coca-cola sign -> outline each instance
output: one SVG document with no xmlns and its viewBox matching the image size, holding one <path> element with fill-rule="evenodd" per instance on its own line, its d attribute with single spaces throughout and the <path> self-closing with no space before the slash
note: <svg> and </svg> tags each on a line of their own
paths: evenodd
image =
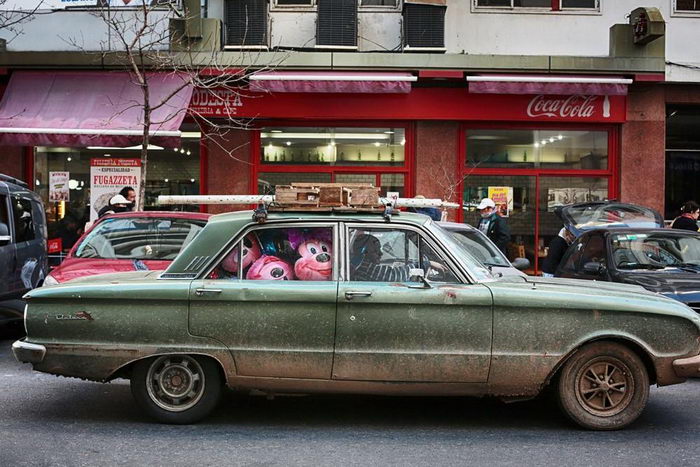
<svg viewBox="0 0 700 467">
<path fill-rule="evenodd" d="M 601 113 L 603 118 L 610 118 L 610 102 L 608 96 L 573 95 L 569 96 L 560 96 L 538 95 L 531 99 L 527 107 L 527 115 L 532 118 L 542 117 L 559 118 L 576 118 L 589 119 L 595 117 L 597 112 Z"/>
</svg>

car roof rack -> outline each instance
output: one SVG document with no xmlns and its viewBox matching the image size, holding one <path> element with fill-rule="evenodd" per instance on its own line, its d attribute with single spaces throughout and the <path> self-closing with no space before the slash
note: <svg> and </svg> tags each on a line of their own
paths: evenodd
<svg viewBox="0 0 700 467">
<path fill-rule="evenodd" d="M 25 188 L 29 188 L 29 185 L 25 182 L 14 177 L 13 177 L 0 173 L 0 181 L 3 181 L 15 184 L 21 186 Z"/>
<path fill-rule="evenodd" d="M 398 208 L 458 208 L 459 204 L 437 199 L 389 197 L 379 197 L 379 188 L 369 184 L 325 183 L 293 183 L 289 185 L 279 185 L 275 187 L 275 195 L 159 195 L 157 204 L 164 205 L 202 204 L 213 205 L 257 205 L 252 218 L 257 222 L 264 222 L 268 212 L 332 212 L 373 213 L 382 214 L 385 220 L 390 221 L 392 215 L 399 214 Z"/>
</svg>

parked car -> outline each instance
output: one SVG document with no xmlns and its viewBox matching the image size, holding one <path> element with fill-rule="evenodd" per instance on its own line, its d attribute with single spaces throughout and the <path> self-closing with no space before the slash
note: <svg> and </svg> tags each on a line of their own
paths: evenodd
<svg viewBox="0 0 700 467">
<path fill-rule="evenodd" d="M 100 274 L 141 270 L 165 270 L 183 247 L 188 245 L 204 227 L 211 214 L 193 212 L 153 211 L 143 212 L 126 212 L 109 215 L 99 219 L 75 244 L 59 267 L 53 269 L 44 281 L 44 285 L 53 285 L 81 277 Z"/>
<path fill-rule="evenodd" d="M 521 271 L 530 267 L 530 261 L 526 258 L 517 258 L 511 263 L 496 245 L 485 235 L 478 229 L 467 224 L 450 222 L 440 222 L 439 225 L 453 234 L 456 240 L 462 244 L 477 260 L 490 269 L 493 274 L 508 275 L 526 275 Z"/>
<path fill-rule="evenodd" d="M 142 271 L 81 278 L 61 285 L 36 289 L 27 295 L 26 337 L 12 344 L 17 360 L 30 363 L 36 371 L 105 382 L 119 377 L 130 378 L 133 397 L 143 410 L 163 423 L 190 423 L 202 419 L 216 407 L 223 386 L 271 393 L 315 392 L 471 396 L 490 396 L 522 399 L 535 397 L 551 383 L 565 414 L 586 428 L 606 430 L 624 427 L 640 416 L 648 398 L 650 384 L 667 385 L 679 383 L 700 372 L 700 316 L 683 304 L 631 285 L 518 276 L 493 277 L 451 234 L 425 216 L 405 212 L 387 219 L 373 213 L 271 212 L 263 223 L 253 222 L 251 210 L 213 216 L 202 231 L 163 272 Z"/>
<path fill-rule="evenodd" d="M 26 183 L 15 178 L 0 174 L 0 325 L 14 324 L 21 322 L 24 305 L 18 299 L 26 292 L 42 284 L 47 272 L 47 234 L 45 214 L 40 197 L 29 189 Z"/>
<path fill-rule="evenodd" d="M 560 277 L 636 284 L 680 301 L 700 312 L 700 233 L 682 230 L 663 228 L 663 220 L 660 214 L 648 208 L 618 202 L 602 202 L 572 205 L 562 209 L 560 216 L 570 230 L 579 236 L 567 250 L 555 274 Z"/>
</svg>

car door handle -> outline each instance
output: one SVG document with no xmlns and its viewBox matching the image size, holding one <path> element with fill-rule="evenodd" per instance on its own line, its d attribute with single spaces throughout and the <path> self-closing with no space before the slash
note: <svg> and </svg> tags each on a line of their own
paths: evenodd
<svg viewBox="0 0 700 467">
<path fill-rule="evenodd" d="M 201 288 L 197 288 L 199 289 L 195 289 L 195 295 L 200 297 L 205 295 L 206 294 L 220 294 L 222 291 L 222 289 L 215 289 Z"/>
<path fill-rule="evenodd" d="M 373 294 L 372 293 L 371 291 L 346 291 L 344 295 L 346 299 L 351 300 L 355 297 L 369 297 Z"/>
</svg>

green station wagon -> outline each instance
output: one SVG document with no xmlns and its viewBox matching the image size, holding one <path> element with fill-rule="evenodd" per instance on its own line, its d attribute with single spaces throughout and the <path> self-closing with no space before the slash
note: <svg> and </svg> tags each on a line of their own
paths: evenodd
<svg viewBox="0 0 700 467">
<path fill-rule="evenodd" d="M 389 220 L 372 213 L 311 212 L 270 213 L 263 223 L 254 222 L 249 210 L 213 216 L 198 236 L 183 250 L 166 271 L 129 272 L 84 278 L 29 292 L 25 320 L 27 337 L 12 345 L 16 358 L 42 372 L 104 382 L 129 377 L 136 402 L 150 415 L 165 423 L 192 423 L 205 417 L 216 405 L 224 385 L 237 390 L 277 393 L 356 393 L 398 395 L 492 396 L 507 399 L 531 399 L 551 384 L 563 410 L 574 422 L 591 429 L 618 429 L 634 421 L 646 406 L 650 385 L 671 385 L 700 374 L 700 316 L 683 304 L 635 286 L 574 280 L 494 275 L 446 231 L 424 215 L 403 213 Z"/>
</svg>

